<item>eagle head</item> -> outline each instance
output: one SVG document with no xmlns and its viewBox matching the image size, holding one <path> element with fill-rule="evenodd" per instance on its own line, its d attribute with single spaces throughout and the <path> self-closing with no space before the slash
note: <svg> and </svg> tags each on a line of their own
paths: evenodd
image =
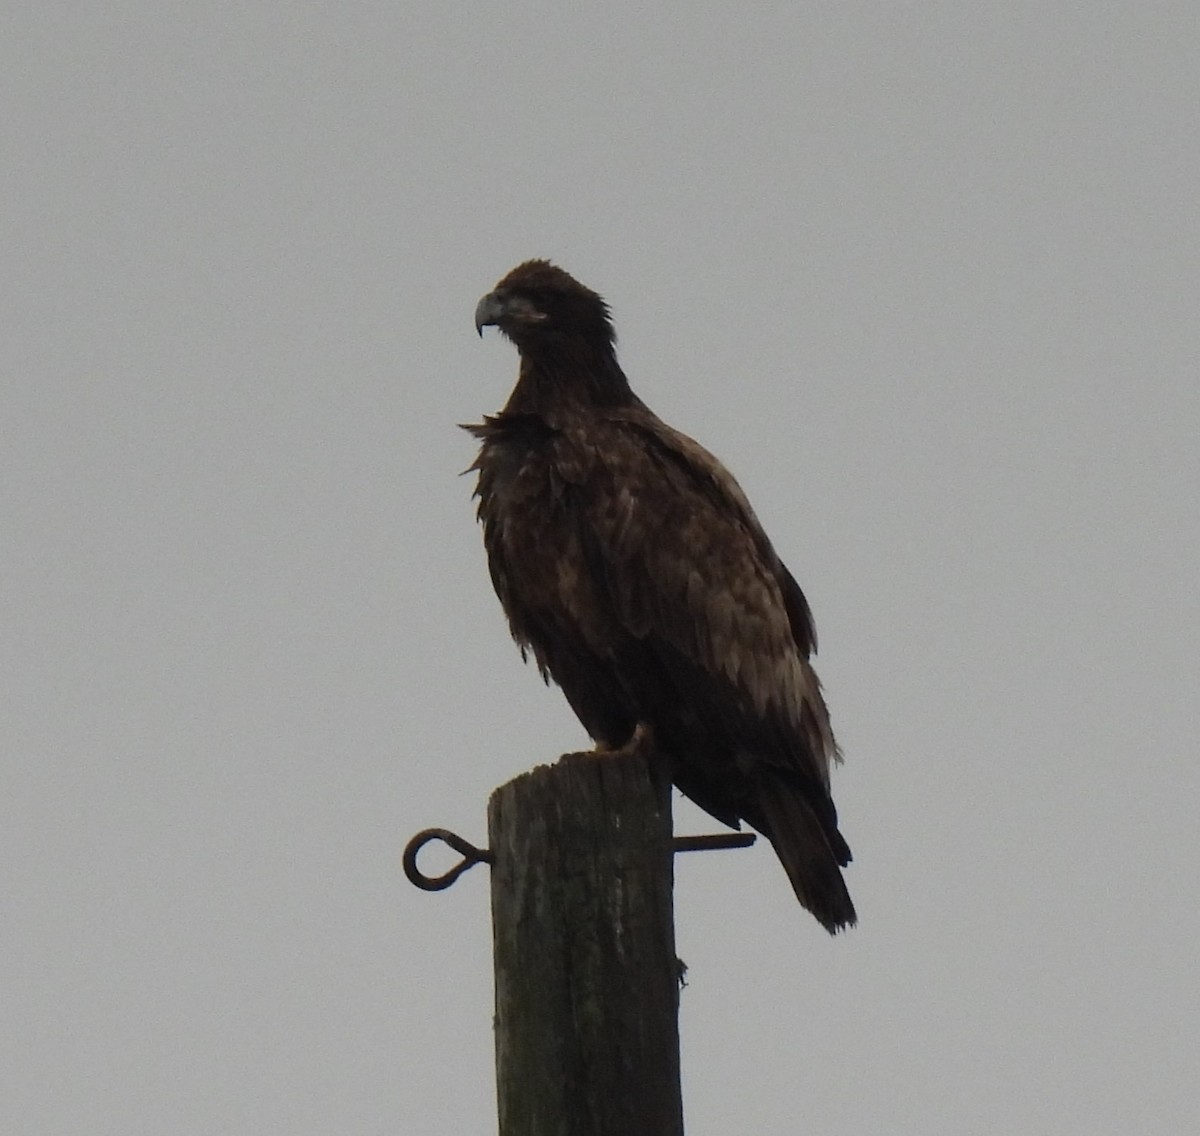
<svg viewBox="0 0 1200 1136">
<path fill-rule="evenodd" d="M 481 336 L 484 326 L 496 326 L 523 351 L 536 352 L 539 346 L 551 347 L 564 341 L 582 339 L 611 348 L 615 339 L 608 306 L 599 295 L 547 260 L 529 260 L 514 268 L 478 304 L 475 311 L 475 326 Z"/>
</svg>

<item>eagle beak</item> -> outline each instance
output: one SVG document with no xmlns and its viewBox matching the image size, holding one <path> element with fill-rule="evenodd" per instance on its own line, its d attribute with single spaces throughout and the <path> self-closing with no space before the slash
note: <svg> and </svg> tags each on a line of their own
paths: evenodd
<svg viewBox="0 0 1200 1136">
<path fill-rule="evenodd" d="M 477 332 L 481 337 L 484 326 L 496 326 L 507 310 L 505 298 L 502 294 L 494 292 L 486 295 L 480 300 L 475 310 L 474 317 Z"/>
</svg>

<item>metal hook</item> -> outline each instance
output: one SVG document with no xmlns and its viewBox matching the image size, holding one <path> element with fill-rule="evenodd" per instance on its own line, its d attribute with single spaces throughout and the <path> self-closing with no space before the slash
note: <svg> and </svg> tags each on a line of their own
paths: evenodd
<svg viewBox="0 0 1200 1136">
<path fill-rule="evenodd" d="M 705 850 L 717 850 L 741 848 L 752 846 L 756 840 L 756 834 L 749 832 L 734 832 L 717 834 L 677 837 L 673 838 L 673 849 L 674 853 Z"/>
<path fill-rule="evenodd" d="M 408 842 L 403 854 L 403 869 L 408 880 L 423 891 L 439 891 L 448 888 L 466 871 L 478 863 L 494 863 L 493 854 L 487 849 L 480 849 L 451 831 L 439 827 L 420 831 Z M 753 833 L 724 833 L 673 838 L 672 846 L 675 853 L 692 851 L 730 849 L 752 846 L 756 838 Z M 421 872 L 417 865 L 417 858 L 422 848 L 434 840 L 440 840 L 463 856 L 462 860 L 441 876 L 430 877 Z"/>
<path fill-rule="evenodd" d="M 478 848 L 463 838 L 448 830 L 440 828 L 430 828 L 417 833 L 408 843 L 403 854 L 403 869 L 409 881 L 422 890 L 431 891 L 444 890 L 453 884 L 459 876 L 477 863 L 492 863 L 494 859 L 490 850 Z M 417 857 L 421 849 L 432 840 L 439 840 L 461 854 L 464 858 L 443 875 L 432 877 L 424 875 L 417 866 Z"/>
</svg>

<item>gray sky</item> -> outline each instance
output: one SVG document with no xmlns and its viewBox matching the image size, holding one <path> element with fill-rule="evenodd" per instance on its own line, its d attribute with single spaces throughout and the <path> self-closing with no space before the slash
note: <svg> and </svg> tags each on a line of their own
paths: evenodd
<svg viewBox="0 0 1200 1136">
<path fill-rule="evenodd" d="M 768 848 L 681 860 L 677 888 L 678 949 L 690 968 L 681 1017 L 688 1134 L 1094 1134 L 1186 1130 L 1199 1110 L 1197 681 L 1200 459 L 1197 10 L 1194 3 L 1054 4 L 597 5 L 585 12 L 551 4 L 157 5 L 20 4 L 0 38 L 4 277 L 0 318 L 3 670 L 0 1129 L 18 1134 L 485 1133 L 494 1127 L 488 881 L 480 869 L 440 897 L 416 893 L 399 875 L 399 851 L 412 831 L 436 823 L 480 839 L 491 788 L 585 740 L 561 698 L 519 662 L 489 584 L 465 478 L 473 442 L 454 427 L 501 406 L 516 371 L 512 346 L 471 330 L 474 301 L 519 259 L 549 255 L 611 301 L 633 386 L 665 419 L 703 440 L 738 476 L 818 615 L 823 677 L 847 761 L 835 784 L 862 926 L 831 941 L 799 907 Z M 681 830 L 718 827 L 682 803 Z"/>
</svg>

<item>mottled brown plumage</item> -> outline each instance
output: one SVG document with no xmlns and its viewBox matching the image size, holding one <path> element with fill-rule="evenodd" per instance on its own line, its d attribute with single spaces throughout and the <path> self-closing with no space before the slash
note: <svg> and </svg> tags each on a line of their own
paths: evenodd
<svg viewBox="0 0 1200 1136">
<path fill-rule="evenodd" d="M 555 680 L 599 748 L 617 748 L 629 742 L 639 724 L 647 727 L 678 788 L 713 816 L 734 827 L 743 819 L 771 840 L 800 900 L 831 932 L 855 923 L 855 912 L 839 869 L 851 860 L 829 792 L 829 768 L 838 757 L 819 683 L 809 661 L 816 639 L 806 598 L 776 554 L 734 478 L 699 444 L 663 423 L 635 396 L 617 362 L 608 308 L 599 296 L 547 261 L 533 260 L 518 266 L 478 303 L 476 325 L 497 325 L 520 350 L 519 380 L 502 412 L 468 429 L 483 442 L 477 461 L 479 509 L 491 575 L 517 643 L 532 653 L 543 675 Z"/>
</svg>

